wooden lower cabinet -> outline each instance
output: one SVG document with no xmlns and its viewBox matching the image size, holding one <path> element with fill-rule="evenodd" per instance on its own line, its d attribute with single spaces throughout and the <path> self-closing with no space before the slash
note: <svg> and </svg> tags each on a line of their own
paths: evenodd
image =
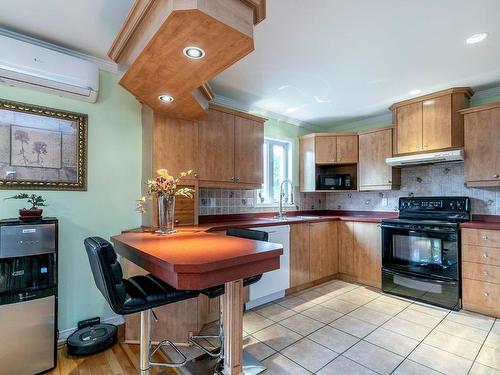
<svg viewBox="0 0 500 375">
<path fill-rule="evenodd" d="M 333 222 L 322 222 L 291 225 L 290 250 L 290 287 L 295 288 L 339 275 L 343 278 L 376 287 L 381 287 L 381 230 L 379 224 L 373 223 L 335 221 Z"/>
<path fill-rule="evenodd" d="M 337 239 L 337 222 L 322 222 L 318 223 L 313 223 L 309 224 L 309 240 L 310 272 L 310 277 L 311 281 L 321 279 L 338 273 L 338 262 Z"/>
<path fill-rule="evenodd" d="M 310 280 L 310 253 L 309 242 L 310 224 L 305 223 L 303 224 L 295 224 L 291 225 L 290 236 L 290 287 L 293 288 L 309 282 Z"/>
<path fill-rule="evenodd" d="M 464 309 L 496 317 L 500 317 L 500 231 L 466 228 L 462 230 L 462 303 Z"/>
<path fill-rule="evenodd" d="M 342 221 L 338 223 L 338 243 L 339 265 L 339 273 L 346 275 L 353 276 L 355 275 L 354 254 L 354 222 L 346 222 Z"/>
<path fill-rule="evenodd" d="M 340 274 L 346 279 L 381 288 L 381 229 L 379 224 L 363 222 L 339 222 L 338 239 L 339 267 Z"/>
</svg>

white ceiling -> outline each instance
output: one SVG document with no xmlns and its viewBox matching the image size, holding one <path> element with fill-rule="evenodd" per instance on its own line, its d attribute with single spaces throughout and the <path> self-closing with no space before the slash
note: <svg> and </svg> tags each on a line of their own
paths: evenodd
<svg viewBox="0 0 500 375">
<path fill-rule="evenodd" d="M 107 58 L 107 52 L 135 0 L 0 0 L 0 27 L 52 43 L 100 58 Z"/>
<path fill-rule="evenodd" d="M 424 93 L 461 85 L 483 88 L 500 82 L 500 0 L 494 0 L 291 0 L 267 0 L 267 18 L 255 29 L 255 51 L 211 81 L 215 93 L 238 101 L 248 108 L 256 107 L 318 125 L 329 125 L 385 113 L 392 102 L 411 97 L 407 92 L 419 88 Z M 474 45 L 465 45 L 465 38 L 480 32 L 488 32 L 489 36 L 484 42 Z"/>
<path fill-rule="evenodd" d="M 219 97 L 227 97 L 247 108 L 259 108 L 309 123 L 325 126 L 385 113 L 390 103 L 410 97 L 409 90 L 420 89 L 425 93 L 454 86 L 467 85 L 478 89 L 500 84 L 500 0 L 494 0 L 267 0 L 267 17 L 255 30 L 255 51 L 211 81 L 214 91 Z M 102 58 L 106 58 L 106 54 L 134 0 L 0 0 L 0 27 Z M 484 42 L 471 46 L 465 45 L 465 38 L 479 32 L 488 32 L 489 36 Z"/>
</svg>

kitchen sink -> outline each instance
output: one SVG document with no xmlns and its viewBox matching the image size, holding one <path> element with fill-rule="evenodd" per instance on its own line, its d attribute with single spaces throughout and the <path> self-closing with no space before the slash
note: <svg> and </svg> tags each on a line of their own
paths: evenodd
<svg viewBox="0 0 500 375">
<path fill-rule="evenodd" d="M 276 217 L 268 218 L 270 217 L 264 218 L 261 219 L 265 220 L 269 220 L 286 222 L 291 221 L 295 221 L 312 220 L 319 219 L 322 217 L 316 216 L 304 216 L 298 215 L 300 216 L 285 216 L 281 218 Z"/>
</svg>

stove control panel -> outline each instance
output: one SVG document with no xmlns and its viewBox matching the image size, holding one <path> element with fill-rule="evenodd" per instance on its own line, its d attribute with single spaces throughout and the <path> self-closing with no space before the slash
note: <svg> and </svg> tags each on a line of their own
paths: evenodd
<svg viewBox="0 0 500 375">
<path fill-rule="evenodd" d="M 400 218 L 420 218 L 445 220 L 446 219 L 462 221 L 470 220 L 470 202 L 468 197 L 400 197 L 399 204 Z"/>
</svg>

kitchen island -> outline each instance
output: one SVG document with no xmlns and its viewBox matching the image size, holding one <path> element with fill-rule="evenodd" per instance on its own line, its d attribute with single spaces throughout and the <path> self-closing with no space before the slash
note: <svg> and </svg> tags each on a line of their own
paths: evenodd
<svg viewBox="0 0 500 375">
<path fill-rule="evenodd" d="M 242 375 L 243 368 L 242 321 L 243 317 L 242 294 L 242 279 L 274 270 L 279 268 L 279 259 L 283 252 L 282 245 L 195 231 L 180 231 L 167 236 L 144 232 L 126 232 L 111 238 L 117 253 L 178 289 L 183 290 L 200 290 L 225 283 L 225 293 L 222 299 L 225 336 L 224 337 L 224 373 L 228 375 Z M 148 352 L 141 351 L 141 364 L 147 360 Z M 145 341 L 149 343 L 149 337 L 145 337 Z"/>
</svg>

